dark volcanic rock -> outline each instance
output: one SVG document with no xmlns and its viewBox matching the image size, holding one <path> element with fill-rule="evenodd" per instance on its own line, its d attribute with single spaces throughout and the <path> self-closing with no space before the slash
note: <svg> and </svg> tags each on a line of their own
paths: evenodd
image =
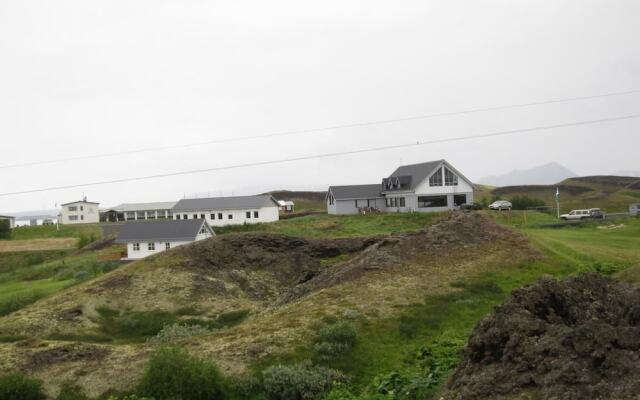
<svg viewBox="0 0 640 400">
<path fill-rule="evenodd" d="M 545 278 L 531 286 L 515 291 L 510 299 L 477 325 L 464 352 L 462 361 L 447 385 L 444 399 L 479 399 L 513 395 L 527 391 L 538 392 L 544 399 L 635 399 L 640 397 L 640 290 L 597 274 L 592 273 L 561 281 Z"/>
</svg>

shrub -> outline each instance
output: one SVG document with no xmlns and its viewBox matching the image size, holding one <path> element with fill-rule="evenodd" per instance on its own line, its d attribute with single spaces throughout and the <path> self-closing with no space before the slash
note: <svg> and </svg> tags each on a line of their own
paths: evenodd
<svg viewBox="0 0 640 400">
<path fill-rule="evenodd" d="M 185 338 L 207 334 L 211 331 L 205 327 L 198 325 L 177 324 L 165 325 L 159 333 L 148 341 L 155 343 L 166 343 L 171 342 Z"/>
<path fill-rule="evenodd" d="M 70 382 L 66 382 L 61 385 L 60 391 L 55 400 L 89 400 L 80 387 Z"/>
<path fill-rule="evenodd" d="M 531 207 L 542 207 L 546 205 L 546 204 L 543 200 L 527 196 L 526 194 L 521 196 L 514 196 L 510 201 L 514 210 L 525 210 Z"/>
<path fill-rule="evenodd" d="M 42 382 L 36 379 L 31 378 L 19 373 L 13 373 L 0 377 L 0 399 L 15 400 L 45 400 L 46 397 L 42 390 Z"/>
<path fill-rule="evenodd" d="M 263 383 L 264 389 L 269 399 L 276 400 L 309 400 L 320 399 L 330 391 L 334 383 L 345 381 L 345 377 L 337 371 L 319 366 L 313 366 L 308 360 L 299 364 L 288 366 L 273 366 L 266 369 L 263 373 Z"/>
<path fill-rule="evenodd" d="M 332 357 L 349 351 L 355 346 L 357 339 L 357 333 L 354 327 L 351 323 L 344 321 L 340 321 L 323 327 L 318 331 L 314 348 L 321 356 L 323 358 L 327 359 Z"/>
<path fill-rule="evenodd" d="M 44 296 L 43 294 L 37 291 L 28 292 L 15 294 L 11 296 L 0 302 L 0 316 L 8 315 L 26 306 L 35 302 Z"/>
<path fill-rule="evenodd" d="M 154 336 L 160 332 L 165 326 L 175 324 L 177 319 L 176 316 L 168 312 L 159 310 L 145 311 L 132 311 L 123 313 L 104 307 L 100 307 L 95 310 L 99 313 L 100 318 L 99 323 L 100 323 L 102 332 L 112 337 L 133 339 Z"/>
<path fill-rule="evenodd" d="M 217 368 L 213 363 L 200 360 L 189 356 L 186 350 L 178 348 L 163 348 L 158 350 L 152 355 L 146 368 L 140 386 L 140 394 L 159 400 L 171 399 L 192 400 L 215 400 L 223 398 L 222 379 Z"/>
</svg>

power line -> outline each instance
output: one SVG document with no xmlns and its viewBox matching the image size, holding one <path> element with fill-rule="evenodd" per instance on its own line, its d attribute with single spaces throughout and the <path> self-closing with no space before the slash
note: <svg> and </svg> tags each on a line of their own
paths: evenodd
<svg viewBox="0 0 640 400">
<path fill-rule="evenodd" d="M 145 180 L 217 171 L 269 165 L 324 158 L 381 151 L 433 144 L 471 140 L 483 138 L 514 135 L 516 134 L 536 132 L 552 129 L 631 119 L 640 118 L 640 114 L 634 114 L 623 116 L 581 121 L 519 129 L 500 131 L 482 134 L 456 137 L 444 139 L 440 139 L 411 143 L 376 147 L 354 150 L 297 157 L 275 160 L 256 162 L 226 166 L 192 170 L 136 177 L 100 181 L 70 185 L 58 186 L 21 191 L 0 193 L 0 197 L 57 190 L 85 187 Z"/>
<path fill-rule="evenodd" d="M 535 102 L 488 107 L 457 111 L 437 113 L 391 119 L 362 122 L 307 129 L 276 132 L 267 134 L 213 140 L 176 145 L 152 147 L 115 152 L 37 161 L 31 161 L 13 164 L 0 165 L 0 169 L 7 169 L 75 161 L 135 154 L 193 147 L 207 145 L 237 142 L 268 138 L 332 131 L 333 130 L 389 124 L 401 122 L 485 112 L 519 108 L 599 98 L 627 95 L 640 93 L 639 89 L 626 91 L 586 96 L 562 98 Z"/>
</svg>

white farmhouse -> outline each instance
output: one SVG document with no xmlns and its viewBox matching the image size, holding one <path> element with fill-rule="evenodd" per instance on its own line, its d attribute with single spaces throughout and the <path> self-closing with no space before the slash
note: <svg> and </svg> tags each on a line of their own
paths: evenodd
<svg viewBox="0 0 640 400">
<path fill-rule="evenodd" d="M 11 216 L 8 216 L 0 215 L 0 220 L 8 220 L 9 222 L 9 228 L 12 229 L 15 227 L 15 217 Z"/>
<path fill-rule="evenodd" d="M 185 199 L 180 200 L 172 209 L 173 217 L 175 220 L 194 219 L 204 219 L 212 226 L 218 226 L 261 223 L 279 221 L 279 204 L 271 195 L 257 195 L 255 196 L 244 196 L 228 197 Z"/>
<path fill-rule="evenodd" d="M 181 220 L 164 220 L 152 221 L 128 222 L 121 227 L 116 242 L 127 244 L 127 255 L 125 259 L 132 260 L 139 259 L 190 243 L 206 239 L 216 235 L 204 219 Z"/>
<path fill-rule="evenodd" d="M 60 224 L 74 224 L 99 223 L 99 203 L 87 201 L 85 196 L 84 200 L 67 203 L 61 205 L 62 209 L 58 220 Z"/>
<path fill-rule="evenodd" d="M 380 184 L 376 184 L 341 186 L 330 186 L 327 195 L 327 208 L 329 214 L 355 214 L 368 211 L 395 212 L 431 212 L 455 209 L 461 205 L 473 202 L 473 183 L 463 175 L 444 159 L 430 162 L 402 166 L 396 169 L 388 178 L 384 178 Z"/>
</svg>

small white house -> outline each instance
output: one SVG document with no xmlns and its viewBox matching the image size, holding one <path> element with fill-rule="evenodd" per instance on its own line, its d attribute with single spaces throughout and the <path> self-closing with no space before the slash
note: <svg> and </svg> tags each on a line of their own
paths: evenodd
<svg viewBox="0 0 640 400">
<path fill-rule="evenodd" d="M 127 245 L 127 253 L 126 260 L 134 260 L 139 259 L 190 243 L 206 239 L 216 235 L 209 225 L 204 219 L 180 220 L 170 220 L 164 220 L 150 221 L 128 222 L 122 226 L 115 243 L 123 243 Z"/>
<path fill-rule="evenodd" d="M 84 200 L 67 203 L 61 205 L 62 208 L 59 217 L 59 224 L 74 224 L 99 223 L 99 203 L 87 201 L 85 197 Z"/>
<path fill-rule="evenodd" d="M 442 211 L 454 209 L 464 204 L 473 203 L 473 183 L 445 160 L 438 160 L 417 164 L 407 165 L 398 167 L 388 178 L 383 178 L 381 183 L 375 184 L 340 186 L 330 186 L 327 195 L 327 208 L 329 214 L 354 214 L 373 211 L 386 212 L 427 212 Z"/>
<path fill-rule="evenodd" d="M 640 203 L 634 203 L 629 205 L 629 212 L 632 216 L 636 216 L 640 215 Z"/>
<path fill-rule="evenodd" d="M 202 219 L 206 220 L 208 224 L 214 227 L 218 226 L 274 222 L 279 220 L 279 203 L 270 195 L 257 195 L 255 196 L 245 196 L 189 199 L 182 199 L 172 208 L 172 212 L 174 220 L 197 219 Z"/>
<path fill-rule="evenodd" d="M 9 228 L 12 229 L 15 227 L 15 217 L 11 216 L 8 216 L 0 215 L 0 220 L 8 220 L 9 222 Z"/>
<path fill-rule="evenodd" d="M 279 210 L 286 213 L 290 213 L 294 212 L 295 204 L 293 201 L 287 200 L 278 200 L 277 202 L 279 206 Z"/>
</svg>

